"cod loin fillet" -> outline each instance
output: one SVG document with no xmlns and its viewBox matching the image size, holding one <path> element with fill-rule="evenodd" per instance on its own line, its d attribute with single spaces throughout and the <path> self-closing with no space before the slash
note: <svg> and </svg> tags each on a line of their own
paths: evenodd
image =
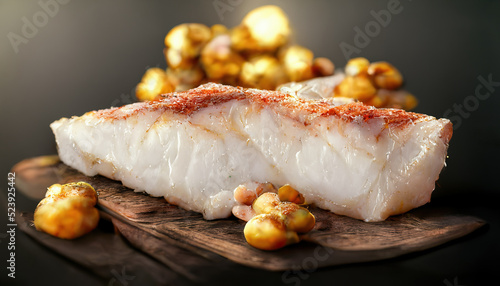
<svg viewBox="0 0 500 286">
<path fill-rule="evenodd" d="M 63 118 L 52 123 L 60 158 L 64 163 L 90 176 L 98 174 L 116 180 L 137 191 L 143 191 L 152 196 L 161 196 L 171 203 L 203 214 L 207 220 L 229 217 L 232 209 L 237 203 L 233 197 L 233 190 L 240 184 L 256 182 L 270 182 L 277 186 L 288 184 L 300 191 L 308 202 L 335 213 L 367 221 L 381 221 L 392 215 L 399 214 L 429 202 L 435 183 L 445 163 L 448 145 L 452 135 L 452 125 L 449 120 L 395 109 L 379 109 L 359 103 L 336 105 L 329 101 L 304 99 L 281 92 L 239 88 L 209 83 L 188 91 L 168 94 L 156 101 L 135 103 L 115 108 L 89 112 L 79 117 Z"/>
</svg>

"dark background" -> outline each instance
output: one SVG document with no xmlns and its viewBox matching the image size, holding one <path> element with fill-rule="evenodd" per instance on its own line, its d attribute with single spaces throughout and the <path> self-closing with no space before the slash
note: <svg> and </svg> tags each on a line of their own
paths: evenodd
<svg viewBox="0 0 500 286">
<path fill-rule="evenodd" d="M 9 32 L 23 37 L 24 16 L 33 24 L 33 16 L 43 10 L 38 1 L 0 1 L 0 175 L 4 177 L 1 195 L 0 234 L 5 234 L 6 212 L 7 173 L 14 164 L 26 158 L 56 153 L 55 143 L 48 124 L 57 119 L 134 101 L 134 88 L 147 68 L 155 66 L 166 67 L 162 51 L 164 37 L 171 28 L 181 23 L 196 22 L 211 25 L 218 23 L 234 28 L 252 8 L 267 4 L 276 4 L 286 12 L 294 29 L 294 41 L 311 49 L 316 56 L 328 57 L 339 67 L 344 67 L 346 59 L 340 47 L 341 42 L 354 45 L 355 27 L 364 30 L 366 24 L 374 20 L 372 13 L 387 9 L 388 1 L 227 1 L 73 1 L 59 5 L 58 11 L 25 42 L 14 47 L 9 39 Z M 400 0 L 400 13 L 392 15 L 389 23 L 379 31 L 359 53 L 351 56 L 363 56 L 372 61 L 387 60 L 401 70 L 406 80 L 405 87 L 421 101 L 415 111 L 439 117 L 447 114 L 456 126 L 450 146 L 447 166 L 441 174 L 432 203 L 456 209 L 459 213 L 475 215 L 488 221 L 488 226 L 471 235 L 432 250 L 391 260 L 325 269 L 313 273 L 302 285 L 324 283 L 343 285 L 454 285 L 456 279 L 459 285 L 484 285 L 487 281 L 498 282 L 493 262 L 499 260 L 499 201 L 500 121 L 497 116 L 500 105 L 500 86 L 490 86 L 491 95 L 487 98 L 477 99 L 476 90 L 481 84 L 480 77 L 500 83 L 500 1 L 420 1 Z M 16 280 L 7 280 L 5 266 L 7 257 L 5 240 L 0 238 L 0 281 L 20 283 L 51 282 L 56 285 L 97 283 L 108 284 L 76 265 L 42 247 L 18 230 L 16 243 L 17 267 Z M 37 203 L 17 191 L 16 208 L 22 211 L 33 211 Z M 274 283 L 280 283 L 281 273 L 263 273 L 263 277 Z M 220 14 L 213 5 L 218 2 L 234 6 Z M 481 94 L 489 90 L 485 87 L 479 87 Z"/>
</svg>

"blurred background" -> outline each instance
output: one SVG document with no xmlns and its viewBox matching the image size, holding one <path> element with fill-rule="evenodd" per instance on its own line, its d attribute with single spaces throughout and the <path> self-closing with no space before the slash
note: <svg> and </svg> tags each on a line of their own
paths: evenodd
<svg viewBox="0 0 500 286">
<path fill-rule="evenodd" d="M 449 117 L 456 127 L 450 144 L 447 165 L 442 172 L 432 202 L 486 219 L 490 225 L 478 234 L 424 254 L 377 263 L 349 266 L 317 272 L 303 284 L 333 280 L 335 276 L 347 284 L 402 285 L 420 281 L 427 285 L 453 285 L 456 276 L 460 285 L 475 285 L 493 278 L 492 261 L 498 260 L 499 215 L 498 210 L 499 192 L 498 179 L 500 155 L 500 120 L 495 116 L 500 106 L 500 1 L 318 1 L 251 1 L 247 0 L 165 1 L 4 1 L 0 3 L 0 151 L 1 156 L 0 175 L 4 177 L 1 195 L 1 222 L 7 221 L 6 206 L 7 173 L 14 164 L 26 158 L 57 153 L 49 124 L 57 119 L 135 101 L 135 87 L 147 69 L 153 67 L 167 68 L 163 52 L 165 35 L 175 26 L 182 23 L 222 24 L 230 28 L 237 26 L 250 10 L 266 4 L 278 5 L 288 15 L 293 31 L 293 42 L 308 48 L 318 57 L 327 57 L 339 68 L 344 67 L 349 58 L 361 56 L 373 61 L 387 60 L 401 71 L 405 80 L 404 87 L 420 101 L 414 111 L 438 117 Z M 76 284 L 102 282 L 84 270 L 38 245 L 18 230 L 18 278 L 15 282 L 52 281 L 60 285 L 76 280 Z M 25 197 L 18 191 L 15 205 L 19 211 L 33 211 L 38 201 Z M 383 10 L 390 11 L 390 17 L 375 30 L 364 30 L 378 20 L 373 16 Z M 5 280 L 5 254 L 0 260 L 1 281 Z M 365 40 L 360 44 L 359 31 L 365 31 Z M 0 242 L 1 253 L 6 253 L 5 242 Z M 1 223 L 0 232 L 5 234 L 5 224 Z M 47 9 L 48 2 L 57 4 Z M 391 274 L 398 268 L 399 274 Z"/>
</svg>

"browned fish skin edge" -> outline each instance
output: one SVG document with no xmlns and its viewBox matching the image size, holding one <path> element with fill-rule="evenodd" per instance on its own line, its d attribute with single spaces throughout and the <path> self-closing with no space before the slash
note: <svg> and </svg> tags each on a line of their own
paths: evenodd
<svg viewBox="0 0 500 286">
<path fill-rule="evenodd" d="M 225 103 L 232 100 L 247 100 L 257 106 L 272 108 L 281 115 L 290 117 L 307 125 L 311 124 L 315 119 L 320 117 L 325 118 L 332 117 L 341 119 L 347 122 L 361 119 L 365 122 L 375 119 L 383 119 L 388 127 L 397 128 L 402 128 L 420 121 L 432 120 L 434 117 L 398 109 L 379 109 L 359 102 L 336 106 L 323 101 L 310 100 L 298 98 L 288 94 L 276 91 L 249 89 L 209 83 L 187 91 L 165 94 L 158 100 L 136 103 L 131 105 L 119 107 L 91 112 L 87 113 L 104 120 L 125 119 L 138 113 L 145 113 L 159 110 L 188 115 L 192 114 L 204 108 Z"/>
</svg>

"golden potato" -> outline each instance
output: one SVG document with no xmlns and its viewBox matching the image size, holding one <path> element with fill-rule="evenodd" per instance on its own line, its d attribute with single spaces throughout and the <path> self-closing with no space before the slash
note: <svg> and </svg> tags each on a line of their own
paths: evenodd
<svg viewBox="0 0 500 286">
<path fill-rule="evenodd" d="M 240 76 L 241 84 L 246 87 L 250 87 L 274 90 L 278 86 L 286 82 L 288 80 L 284 69 L 277 59 L 269 55 L 260 55 L 252 58 L 243 64 Z"/>
<path fill-rule="evenodd" d="M 190 23 L 186 24 L 182 24 L 175 27 L 165 36 L 165 55 L 169 68 L 188 68 L 192 67 L 197 63 L 193 60 L 199 56 L 202 48 L 208 42 L 212 36 L 212 32 L 210 28 L 202 24 L 194 23 Z"/>
<path fill-rule="evenodd" d="M 403 85 L 403 78 L 400 72 L 391 64 L 383 61 L 370 63 L 366 58 L 359 57 L 349 60 L 345 68 L 345 78 L 334 89 L 334 95 L 352 98 L 359 100 L 368 105 L 374 106 L 378 108 L 401 108 L 407 110 L 413 109 L 418 103 L 416 98 L 407 92 L 402 90 L 397 90 Z"/>
<path fill-rule="evenodd" d="M 270 52 L 275 51 L 278 47 L 282 46 L 288 42 L 291 32 L 288 18 L 281 8 L 273 5 L 267 5 L 255 9 L 249 12 L 242 21 L 242 26 L 247 27 L 251 39 L 255 40 L 255 42 L 259 51 L 265 51 Z"/>
<path fill-rule="evenodd" d="M 257 197 L 257 194 L 255 190 L 248 189 L 245 185 L 239 185 L 234 191 L 234 199 L 238 202 L 245 205 L 249 205 L 250 207 Z"/>
<path fill-rule="evenodd" d="M 384 107 L 395 108 L 399 108 L 407 110 L 412 110 L 417 106 L 418 102 L 415 96 L 403 90 L 399 90 L 393 91 L 392 90 L 380 89 L 377 94 L 377 96 L 384 100 Z"/>
<path fill-rule="evenodd" d="M 274 192 L 275 188 L 270 184 L 260 184 L 260 186 L 264 185 L 270 192 L 264 192 L 254 200 L 250 209 L 247 202 L 254 198 L 255 193 L 248 194 L 248 189 L 238 187 L 235 191 L 235 198 L 238 197 L 237 201 L 244 204 L 233 207 L 232 211 L 235 216 L 246 221 L 247 221 L 244 231 L 245 238 L 249 244 L 257 248 L 265 250 L 274 250 L 300 241 L 299 237 L 297 233 L 305 233 L 313 229 L 315 222 L 315 217 L 307 209 L 292 202 L 282 202 L 281 200 L 290 200 L 301 203 L 305 202 L 303 196 L 289 185 L 285 185 L 278 189 L 278 194 Z M 262 193 L 257 190 L 257 194 Z"/>
<path fill-rule="evenodd" d="M 232 50 L 230 37 L 226 34 L 221 34 L 212 39 L 203 49 L 201 53 L 201 57 L 200 61 L 205 71 L 208 78 L 211 79 L 216 80 L 232 78 L 236 79 L 240 73 L 244 60 L 239 54 Z"/>
<path fill-rule="evenodd" d="M 368 75 L 371 77 L 376 87 L 384 89 L 393 90 L 400 88 L 403 82 L 403 78 L 400 72 L 392 65 L 386 62 L 375 62 L 370 64 L 367 70 Z"/>
<path fill-rule="evenodd" d="M 364 76 L 346 76 L 344 80 L 340 84 L 336 86 L 334 90 L 335 92 L 335 96 L 340 96 L 352 98 L 357 99 L 364 102 L 374 97 L 377 91 L 368 77 Z"/>
<path fill-rule="evenodd" d="M 296 232 L 287 230 L 285 223 L 279 216 L 272 214 L 261 214 L 254 217 L 247 222 L 244 229 L 244 235 L 247 242 L 254 247 L 263 250 L 275 250 L 290 244 L 299 242 L 299 238 Z"/>
<path fill-rule="evenodd" d="M 216 24 L 210 27 L 212 35 L 212 39 L 213 38 L 220 35 L 225 34 L 229 34 L 229 29 L 225 26 L 221 24 Z"/>
<path fill-rule="evenodd" d="M 202 68 L 198 66 L 193 67 L 188 69 L 184 69 L 176 68 L 178 69 L 167 68 L 166 72 L 168 80 L 173 83 L 176 89 L 174 90 L 179 91 L 186 90 L 195 87 L 199 85 L 205 76 L 205 74 Z"/>
<path fill-rule="evenodd" d="M 290 202 L 297 204 L 304 204 L 305 200 L 302 194 L 292 187 L 290 185 L 286 184 L 278 189 L 278 194 L 279 198 L 283 203 L 283 201 Z"/>
<path fill-rule="evenodd" d="M 231 29 L 229 34 L 230 36 L 231 43 L 231 47 L 235 50 L 241 53 L 258 50 L 257 49 L 257 45 L 253 39 L 252 39 L 250 34 L 248 28 L 240 25 L 235 27 Z"/>
<path fill-rule="evenodd" d="M 65 239 L 73 239 L 81 236 L 93 230 L 97 225 L 99 221 L 99 213 L 95 206 L 97 202 L 97 192 L 88 184 L 84 182 L 72 183 L 63 185 L 55 184 L 49 187 L 45 197 L 38 205 L 34 214 L 34 223 L 37 230 L 43 231 L 54 236 Z"/>
<path fill-rule="evenodd" d="M 277 189 L 275 187 L 272 183 L 267 182 L 265 183 L 261 183 L 257 186 L 256 191 L 258 196 L 259 196 L 264 193 L 269 192 L 273 193 L 277 193 Z"/>
<path fill-rule="evenodd" d="M 327 58 L 321 57 L 319 57 L 314 59 L 312 65 L 312 70 L 315 78 L 316 77 L 320 77 L 333 75 L 335 70 L 335 67 L 332 61 Z"/>
<path fill-rule="evenodd" d="M 308 232 L 314 228 L 315 222 L 315 217 L 305 208 L 298 205 L 294 203 L 281 203 L 276 210 L 276 213 L 280 215 L 284 220 L 286 226 L 288 230 L 300 233 L 304 233 Z"/>
<path fill-rule="evenodd" d="M 376 95 L 370 99 L 364 102 L 365 104 L 373 106 L 379 108 L 385 107 L 388 101 L 386 97 L 382 97 L 378 94 Z"/>
<path fill-rule="evenodd" d="M 252 207 L 255 210 L 256 214 L 266 214 L 274 212 L 277 207 L 280 203 L 279 197 L 276 193 L 266 192 L 268 193 L 264 193 L 254 200 Z"/>
<path fill-rule="evenodd" d="M 136 96 L 138 100 L 143 101 L 153 100 L 157 98 L 161 94 L 167 93 L 175 91 L 175 87 L 173 83 L 169 79 L 166 72 L 164 70 L 155 67 L 147 70 L 143 76 L 140 83 L 136 87 Z"/>
<path fill-rule="evenodd" d="M 280 62 L 284 65 L 285 71 L 290 81 L 303 81 L 309 79 L 313 77 L 313 72 L 312 68 L 313 62 L 313 55 L 312 51 L 299 45 L 294 45 L 287 48 L 280 52 Z"/>
<path fill-rule="evenodd" d="M 350 77 L 361 76 L 366 76 L 370 63 L 367 59 L 362 57 L 357 57 L 359 58 L 354 58 L 349 60 L 346 65 L 345 68 L 345 72 L 346 76 L 352 76 Z"/>
<path fill-rule="evenodd" d="M 251 54 L 273 52 L 288 42 L 290 37 L 291 31 L 288 18 L 285 14 L 279 7 L 270 5 L 257 8 L 249 12 L 244 18 L 241 24 L 231 30 L 231 38 L 232 46 L 235 50 L 240 51 L 246 54 Z"/>
</svg>

